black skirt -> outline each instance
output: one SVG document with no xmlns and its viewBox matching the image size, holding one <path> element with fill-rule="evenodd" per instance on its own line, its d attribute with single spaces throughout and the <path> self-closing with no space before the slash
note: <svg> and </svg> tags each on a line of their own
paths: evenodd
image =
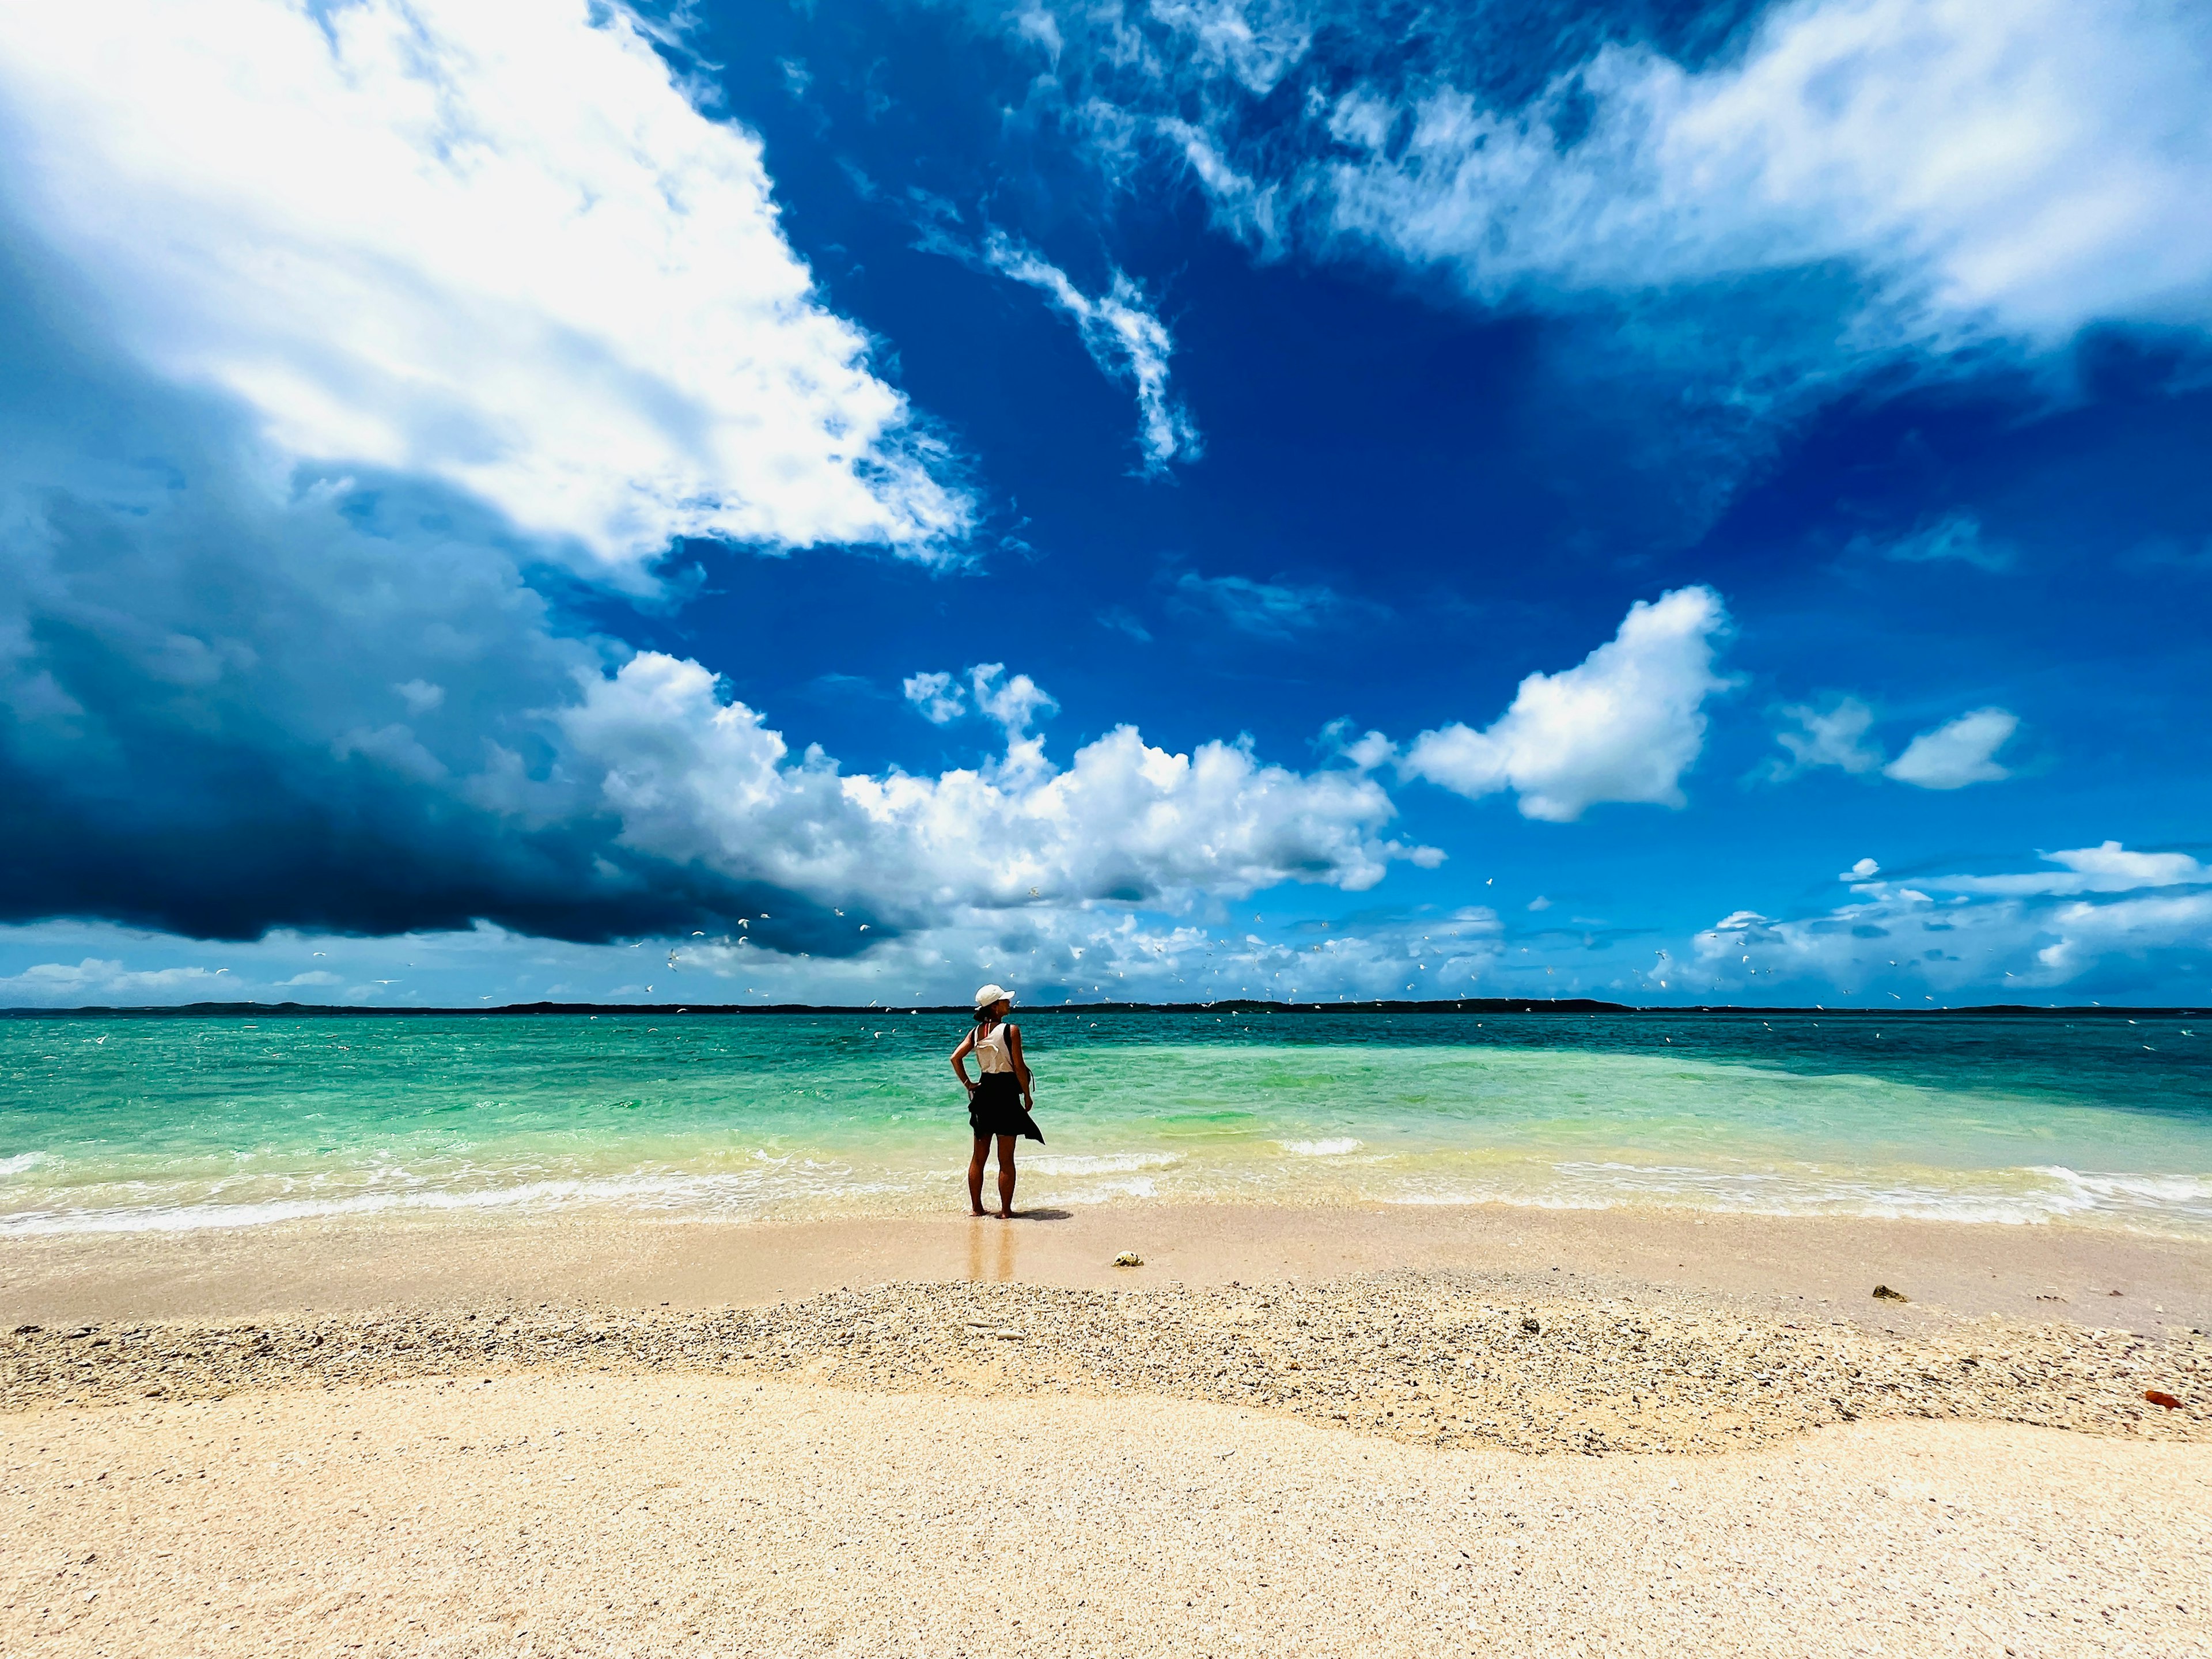
<svg viewBox="0 0 2212 1659">
<path fill-rule="evenodd" d="M 1020 1136 L 1042 1142 L 1044 1139 L 1030 1115 L 1023 1107 L 1018 1083 L 1012 1073 L 985 1073 L 969 1098 L 969 1116 L 973 1133 L 978 1136 Z"/>
</svg>

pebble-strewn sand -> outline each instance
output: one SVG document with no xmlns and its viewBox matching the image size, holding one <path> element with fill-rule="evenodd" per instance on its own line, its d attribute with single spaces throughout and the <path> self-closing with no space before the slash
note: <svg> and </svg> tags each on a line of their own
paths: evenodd
<svg viewBox="0 0 2212 1659">
<path fill-rule="evenodd" d="M 860 1389 L 1024 1395 L 1043 1393 L 1134 1394 L 1256 1407 L 1395 1438 L 1534 1452 L 1707 1451 L 1765 1443 L 1819 1425 L 1905 1417 L 2020 1422 L 2154 1439 L 2212 1439 L 2212 1338 L 2185 1331 L 2158 1340 L 2067 1324 L 1959 1319 L 1899 1334 L 1854 1322 L 1792 1319 L 1679 1292 L 1576 1293 L 1552 1275 L 1399 1273 L 1317 1285 L 1108 1291 L 944 1282 L 833 1292 L 786 1305 L 715 1311 L 541 1310 L 20 1329 L 0 1341 L 0 1407 L 114 1402 L 457 1373 L 478 1377 L 539 1369 L 799 1377 Z M 2150 1403 L 2150 1389 L 2180 1399 L 2179 1410 Z"/>
<path fill-rule="evenodd" d="M 2212 1449 L 1990 1424 L 1860 1423 L 1719 1457 L 1537 1456 L 1406 1444 L 1267 1413 L 1175 1400 L 876 1395 L 806 1383 L 623 1370 L 241 1393 L 219 1402 L 38 1410 L 0 1418 L 0 1652 L 39 1656 L 314 1655 L 903 1656 L 1588 1655 L 2130 1655 L 2180 1659 L 2212 1650 Z"/>
</svg>

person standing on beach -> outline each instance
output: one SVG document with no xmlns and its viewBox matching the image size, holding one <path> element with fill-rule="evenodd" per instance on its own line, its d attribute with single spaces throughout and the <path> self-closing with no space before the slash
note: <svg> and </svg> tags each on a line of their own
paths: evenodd
<svg viewBox="0 0 2212 1659">
<path fill-rule="evenodd" d="M 968 1094 L 974 1148 L 967 1177 L 972 1212 L 976 1217 L 988 1214 L 982 1204 L 982 1181 L 993 1139 L 997 1140 L 999 1217 L 1011 1219 L 1016 1182 L 1015 1143 L 1022 1136 L 1044 1140 L 1034 1121 L 1031 1075 L 1023 1053 L 1019 1028 L 1006 1022 L 1012 1001 L 1011 993 L 995 984 L 986 984 L 975 994 L 977 1024 L 951 1056 L 951 1065 Z M 970 1081 L 964 1061 L 972 1052 L 981 1074 L 979 1081 Z"/>
</svg>

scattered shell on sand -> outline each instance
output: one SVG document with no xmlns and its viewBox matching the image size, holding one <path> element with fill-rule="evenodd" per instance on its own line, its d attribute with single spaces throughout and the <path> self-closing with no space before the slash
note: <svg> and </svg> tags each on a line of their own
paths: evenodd
<svg viewBox="0 0 2212 1659">
<path fill-rule="evenodd" d="M 1425 1444 L 1495 1444 L 1533 1452 L 1714 1451 L 1769 1443 L 1823 1423 L 1901 1417 L 2012 1421 L 2160 1439 L 2212 1440 L 2212 1341 L 2193 1332 L 2157 1339 L 2064 1324 L 1959 1319 L 1904 1334 L 1840 1321 L 1808 1323 L 1680 1291 L 1583 1292 L 1550 1276 L 1402 1273 L 1315 1285 L 1095 1290 L 966 1282 L 886 1285 L 769 1307 L 688 1311 L 543 1306 L 224 1323 L 137 1323 L 18 1332 L 0 1340 L 0 1408 L 215 1397 L 237 1390 L 440 1376 L 470 1382 L 523 1370 L 791 1376 L 871 1391 L 1164 1396 L 1255 1407 Z"/>
</svg>

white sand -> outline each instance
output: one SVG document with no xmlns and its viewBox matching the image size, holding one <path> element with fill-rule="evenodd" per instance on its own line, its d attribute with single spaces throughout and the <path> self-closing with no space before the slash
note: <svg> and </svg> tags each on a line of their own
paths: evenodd
<svg viewBox="0 0 2212 1659">
<path fill-rule="evenodd" d="M 690 1376 L 537 1374 L 234 1395 L 218 1403 L 33 1411 L 0 1419 L 0 1650 L 11 1655 L 330 1654 L 2134 1654 L 2173 1659 L 2212 1652 L 2212 1444 L 2154 1444 L 2008 1425 L 1895 1422 L 1830 1429 L 1766 1449 L 1711 1456 L 1540 1457 L 1416 1447 L 1263 1413 L 1189 1401 L 862 1394 L 800 1383 Z"/>
</svg>

